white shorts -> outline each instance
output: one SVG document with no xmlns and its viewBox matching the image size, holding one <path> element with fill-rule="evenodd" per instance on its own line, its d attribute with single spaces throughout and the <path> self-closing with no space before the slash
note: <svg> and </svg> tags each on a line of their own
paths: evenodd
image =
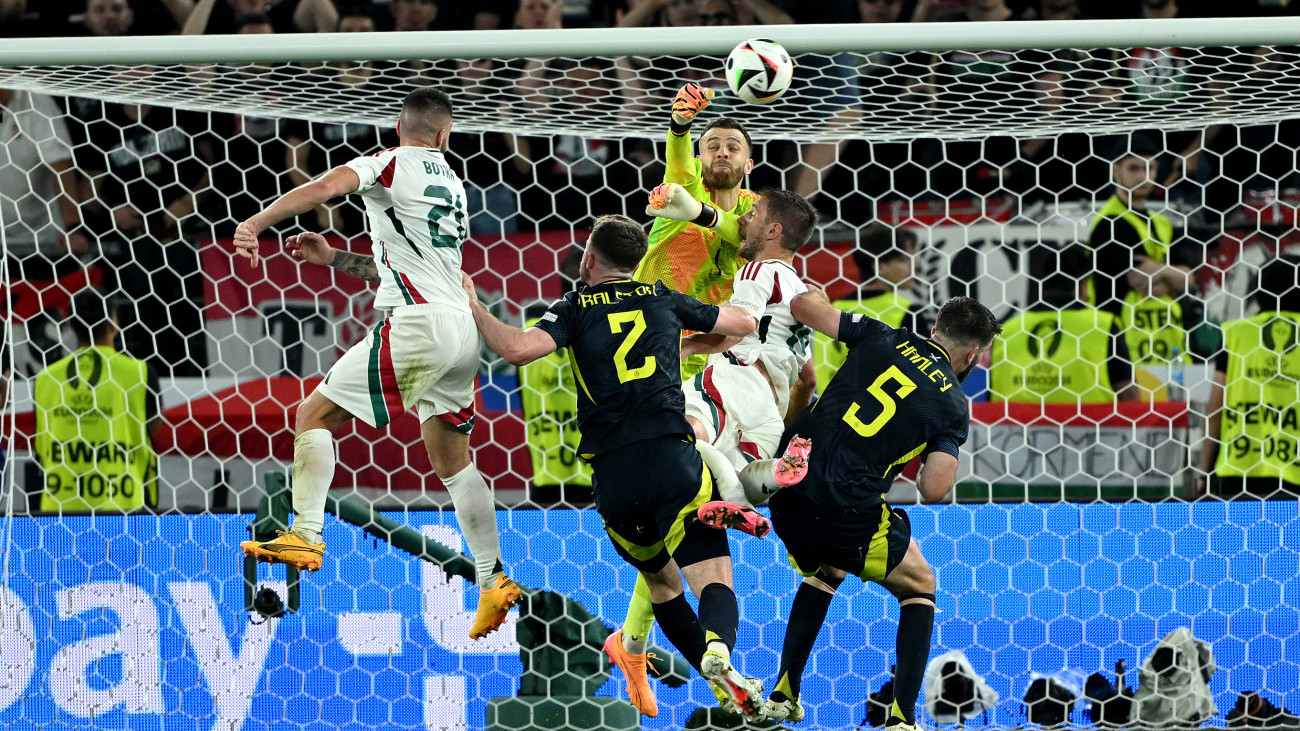
<svg viewBox="0 0 1300 731">
<path fill-rule="evenodd" d="M 784 428 L 784 423 L 773 396 L 771 387 L 758 368 L 716 361 L 702 372 L 683 383 L 686 415 L 697 419 L 703 424 L 709 442 L 720 450 L 738 470 L 753 460 L 773 458 Z"/>
<path fill-rule="evenodd" d="M 473 426 L 474 381 L 479 366 L 480 340 L 472 315 L 431 304 L 417 304 L 398 307 L 369 331 L 364 340 L 351 347 L 334 365 L 317 388 L 328 399 L 371 426 L 381 428 L 413 406 L 417 406 L 421 423 L 432 417 L 443 419 L 464 433 L 469 433 Z"/>
</svg>

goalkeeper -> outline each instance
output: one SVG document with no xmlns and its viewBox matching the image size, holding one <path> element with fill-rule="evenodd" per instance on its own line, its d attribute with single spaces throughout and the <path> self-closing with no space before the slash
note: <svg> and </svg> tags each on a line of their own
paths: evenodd
<svg viewBox="0 0 1300 731">
<path fill-rule="evenodd" d="M 690 128 L 696 116 L 707 107 L 713 92 L 693 83 L 683 86 L 674 100 L 666 146 L 664 183 L 678 183 L 690 193 L 691 199 L 651 202 L 657 217 L 649 233 L 649 250 L 635 274 L 635 279 L 645 283 L 659 282 L 711 305 L 729 300 L 734 275 L 746 261 L 738 256 L 741 237 L 738 218 L 751 209 L 759 196 L 741 187 L 744 177 L 753 169 L 752 142 L 741 121 L 722 116 L 706 124 L 700 137 L 698 156 L 694 156 Z M 683 381 L 703 370 L 707 356 L 699 355 L 682 362 Z"/>
<path fill-rule="evenodd" d="M 654 191 L 647 212 L 657 217 L 648 236 L 648 251 L 635 273 L 635 279 L 649 284 L 657 281 L 709 304 L 720 304 L 730 299 L 733 280 L 740 267 L 749 261 L 739 256 L 741 237 L 739 218 L 755 206 L 759 195 L 740 187 L 745 175 L 753 169 L 752 142 L 742 123 L 731 117 L 719 117 L 706 125 L 700 138 L 699 155 L 693 157 L 690 127 L 697 114 L 707 107 L 713 92 L 693 83 L 683 86 L 674 100 L 666 149 L 665 184 Z M 631 702 L 645 715 L 653 717 L 659 712 L 648 680 L 646 647 L 655 620 L 648 587 L 639 577 L 623 628 L 609 637 L 604 647 L 612 662 L 624 673 Z M 721 480 L 731 473 L 731 466 L 722 454 L 702 443 L 696 443 L 711 471 Z M 709 356 L 701 354 L 682 361 L 681 375 L 684 381 L 703 371 Z M 720 701 L 725 702 L 726 694 L 720 686 L 712 686 Z M 667 183 L 681 186 L 673 196 Z"/>
</svg>

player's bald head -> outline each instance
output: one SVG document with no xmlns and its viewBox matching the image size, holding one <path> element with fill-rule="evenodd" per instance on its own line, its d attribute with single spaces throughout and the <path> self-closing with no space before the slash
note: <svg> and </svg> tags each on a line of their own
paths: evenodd
<svg viewBox="0 0 1300 731">
<path fill-rule="evenodd" d="M 593 225 L 588 243 L 604 265 L 617 272 L 633 272 L 640 263 L 648 248 L 647 236 L 641 226 L 627 216 L 613 214 L 598 217 Z"/>
<path fill-rule="evenodd" d="M 453 117 L 451 99 L 446 93 L 431 85 L 417 89 L 409 93 L 404 100 L 400 119 L 404 134 L 419 138 L 432 138 L 442 131 L 450 129 Z"/>
</svg>

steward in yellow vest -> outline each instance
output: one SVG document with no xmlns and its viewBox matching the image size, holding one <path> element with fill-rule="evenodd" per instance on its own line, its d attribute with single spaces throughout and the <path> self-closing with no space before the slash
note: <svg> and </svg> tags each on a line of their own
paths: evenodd
<svg viewBox="0 0 1300 731">
<path fill-rule="evenodd" d="M 1039 403 L 1103 403 L 1138 399 L 1137 389 L 1132 387 L 1133 367 L 1118 319 L 1114 315 L 1084 304 L 1075 296 L 1076 281 L 1064 271 L 1047 277 L 1040 301 L 1024 313 L 1004 323 L 1001 337 L 995 340 L 991 354 L 990 381 L 991 400 Z"/>
<path fill-rule="evenodd" d="M 39 509 L 54 512 L 124 512 L 157 505 L 157 459 L 150 437 L 159 416 L 156 378 L 144 362 L 117 351 L 113 344 L 118 334 L 115 315 L 99 292 L 88 288 L 73 298 L 71 323 L 77 332 L 79 349 L 36 374 L 33 385 L 36 425 L 34 450 L 44 470 L 45 484 Z"/>
<path fill-rule="evenodd" d="M 533 487 L 591 487 L 590 465 L 577 457 L 581 434 L 577 427 L 577 390 L 567 351 L 562 349 L 519 368 L 518 373 L 528 446 L 533 469 Z M 531 317 L 525 322 L 524 330 L 536 324 L 538 317 Z"/>
<path fill-rule="evenodd" d="M 1174 225 L 1167 217 L 1146 210 L 1146 201 L 1153 187 L 1152 178 L 1156 153 L 1143 150 L 1126 155 L 1113 165 L 1115 192 L 1102 207 L 1092 225 L 1090 239 L 1093 263 L 1088 302 L 1119 317 L 1134 364 L 1167 365 L 1176 349 L 1183 362 L 1190 362 L 1187 332 L 1184 325 L 1182 309 L 1176 300 L 1188 287 L 1189 267 L 1171 264 L 1169 257 Z"/>
<path fill-rule="evenodd" d="M 915 232 L 907 228 L 892 229 L 876 222 L 864 230 L 852 254 L 863 286 L 854 296 L 834 301 L 834 306 L 849 313 L 862 314 L 883 322 L 896 329 L 901 328 L 921 332 L 918 321 L 919 305 L 900 293 L 910 289 L 913 272 L 913 258 L 917 241 Z M 823 392 L 846 358 L 848 350 L 846 345 L 814 331 L 813 354 L 818 390 Z"/>
<path fill-rule="evenodd" d="M 1270 261 L 1261 272 L 1259 289 L 1255 296 L 1262 311 L 1253 317 L 1224 323 L 1224 348 L 1218 357 L 1211 394 L 1207 430 L 1210 437 L 1202 454 L 1202 471 L 1213 473 L 1214 494 L 1228 496 L 1246 493 L 1261 497 L 1300 497 L 1300 288 L 1295 277 L 1300 276 L 1300 256 L 1291 255 Z"/>
</svg>

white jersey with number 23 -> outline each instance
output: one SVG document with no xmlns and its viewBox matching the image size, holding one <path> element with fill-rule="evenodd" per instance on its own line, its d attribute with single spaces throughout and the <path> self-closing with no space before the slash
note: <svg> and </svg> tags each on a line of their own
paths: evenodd
<svg viewBox="0 0 1300 731">
<path fill-rule="evenodd" d="M 442 151 L 432 148 L 403 146 L 360 157 L 345 164 L 360 177 L 360 186 L 356 192 L 363 197 L 369 223 L 375 262 L 381 279 L 374 306 L 384 308 L 413 304 L 433 304 L 468 313 L 469 309 L 461 282 L 461 246 L 467 234 L 468 213 L 463 182 L 448 164 Z"/>
</svg>

